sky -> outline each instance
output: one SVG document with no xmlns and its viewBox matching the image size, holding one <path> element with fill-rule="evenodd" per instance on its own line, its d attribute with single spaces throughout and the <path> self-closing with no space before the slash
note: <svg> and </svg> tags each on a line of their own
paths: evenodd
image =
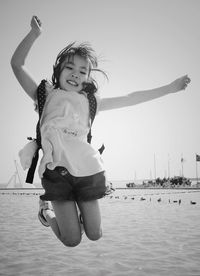
<svg viewBox="0 0 200 276">
<path fill-rule="evenodd" d="M 1 67 L 1 86 L 0 116 L 1 122 L 0 165 L 0 183 L 6 183 L 14 171 L 14 159 L 19 163 L 18 152 L 27 143 L 26 136 L 35 136 L 35 127 L 38 117 L 34 110 L 32 101 L 24 92 L 18 83 L 11 69 L 10 60 L 15 49 L 30 29 L 30 22 L 33 15 L 37 15 L 42 22 L 43 32 L 34 45 L 26 61 L 26 65 L 29 71 L 38 83 L 44 78 L 51 79 L 53 63 L 59 51 L 72 41 L 85 42 L 90 42 L 99 57 L 99 67 L 108 73 L 109 81 L 99 78 L 99 90 L 101 97 L 113 97 L 127 94 L 131 92 L 150 89 L 168 84 L 177 78 L 187 74 L 191 78 L 191 82 L 186 90 L 175 94 L 170 94 L 158 99 L 131 107 L 110 111 L 101 112 L 96 117 L 93 127 L 93 145 L 98 148 L 103 142 L 106 148 L 103 155 L 108 177 L 113 180 L 130 180 L 179 175 L 183 173 L 187 177 L 196 177 L 196 165 L 200 177 L 200 162 L 196 164 L 195 154 L 200 154 L 200 127 L 199 123 L 200 113 L 199 105 L 200 101 L 199 83 L 200 63 L 200 0 L 192 0 L 79 0 L 75 1 L 61 0 L 20 0 L 16 1 L 8 0 L 0 0 L 0 25 L 1 49 L 0 53 Z M 40 181 L 37 172 L 35 182 Z M 25 172 L 21 173 L 25 178 Z"/>
</svg>

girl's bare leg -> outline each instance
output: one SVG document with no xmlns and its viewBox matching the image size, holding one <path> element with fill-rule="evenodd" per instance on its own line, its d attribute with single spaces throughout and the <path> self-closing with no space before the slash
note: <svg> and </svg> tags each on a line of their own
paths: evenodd
<svg viewBox="0 0 200 276">
<path fill-rule="evenodd" d="M 51 201 L 54 211 L 54 212 L 50 210 L 45 210 L 43 211 L 46 219 L 51 227 L 53 231 L 58 238 L 64 245 L 72 247 L 76 246 L 80 243 L 81 239 L 81 231 L 79 219 L 76 204 L 74 201 Z"/>
<path fill-rule="evenodd" d="M 94 200 L 90 201 L 79 201 L 78 204 L 83 219 L 84 229 L 87 236 L 90 240 L 94 240 L 94 241 L 99 239 L 102 237 L 101 220 L 101 216 L 100 211 L 99 204 L 98 200 Z"/>
</svg>

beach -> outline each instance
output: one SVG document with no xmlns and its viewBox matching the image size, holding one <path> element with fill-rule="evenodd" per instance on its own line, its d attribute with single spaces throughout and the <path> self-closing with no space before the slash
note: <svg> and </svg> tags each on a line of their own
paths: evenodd
<svg viewBox="0 0 200 276">
<path fill-rule="evenodd" d="M 98 241 L 91 241 L 84 235 L 80 245 L 73 248 L 65 247 L 54 235 L 50 229 L 43 226 L 37 219 L 39 193 L 43 191 L 25 190 L 21 191 L 11 190 L 0 190 L 1 209 L 0 218 L 0 275 L 21 275 L 31 275 L 52 276 L 56 275 L 79 276 L 91 275 L 92 276 L 121 275 L 131 276 L 154 275 L 187 276 L 200 275 L 199 261 L 200 257 L 200 190 L 175 190 L 121 189 L 108 196 L 100 201 L 102 216 L 103 237 Z"/>
</svg>

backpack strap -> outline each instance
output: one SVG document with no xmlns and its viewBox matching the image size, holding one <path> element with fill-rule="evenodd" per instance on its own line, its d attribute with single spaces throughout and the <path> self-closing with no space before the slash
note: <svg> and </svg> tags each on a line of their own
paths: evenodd
<svg viewBox="0 0 200 276">
<path fill-rule="evenodd" d="M 46 99 L 46 85 L 45 87 L 46 80 L 42 80 L 39 86 L 38 85 L 37 94 L 38 106 L 39 118 L 36 128 L 36 141 L 39 147 L 40 149 L 41 147 L 41 140 L 40 125 L 40 121 L 42 114 L 44 106 Z"/>
<path fill-rule="evenodd" d="M 97 102 L 95 97 L 93 93 L 87 93 L 87 96 L 89 104 L 89 109 L 91 121 L 91 126 L 92 126 L 96 113 L 97 107 Z M 91 127 L 90 130 L 87 137 L 87 141 L 90 145 L 92 138 L 91 131 Z"/>
<path fill-rule="evenodd" d="M 97 101 L 95 95 L 94 97 L 94 93 L 90 93 L 86 92 L 87 93 L 87 97 L 89 102 L 89 109 L 91 121 L 91 126 L 92 126 L 96 113 L 97 107 Z M 91 128 L 90 129 L 90 130 L 87 137 L 87 141 L 90 145 L 92 139 Z M 102 154 L 105 148 L 104 144 L 102 144 L 102 146 L 97 150 L 101 153 L 99 154 Z"/>
<path fill-rule="evenodd" d="M 39 156 L 39 151 L 41 148 L 41 141 L 40 124 L 40 120 L 45 102 L 46 98 L 46 91 L 45 86 L 46 80 L 42 80 L 40 84 L 37 89 L 38 110 L 39 114 L 39 119 L 36 128 L 36 140 L 38 147 L 32 160 L 32 163 L 28 171 L 26 179 L 26 183 L 28 183 L 32 184 L 33 182 L 34 175 L 36 168 Z M 29 140 L 31 139 L 29 138 L 28 138 Z"/>
</svg>

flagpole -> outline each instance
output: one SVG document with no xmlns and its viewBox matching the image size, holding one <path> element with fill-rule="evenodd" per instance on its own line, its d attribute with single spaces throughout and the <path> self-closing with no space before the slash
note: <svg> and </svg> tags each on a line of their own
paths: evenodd
<svg viewBox="0 0 200 276">
<path fill-rule="evenodd" d="M 181 154 L 181 175 L 183 178 L 183 154 Z"/>
<path fill-rule="evenodd" d="M 183 160 L 184 162 L 183 158 L 183 154 L 181 154 L 181 161 L 182 173 L 182 178 L 184 176 L 183 169 Z"/>
<path fill-rule="evenodd" d="M 196 158 L 196 175 L 197 185 L 198 183 L 198 171 L 197 158 L 197 154 L 196 154 L 195 158 L 196 156 L 195 160 Z"/>
<path fill-rule="evenodd" d="M 154 176 L 156 182 L 156 165 L 155 152 L 154 154 Z"/>
<path fill-rule="evenodd" d="M 150 179 L 152 182 L 152 171 L 150 169 Z"/>
<path fill-rule="evenodd" d="M 168 178 L 170 178 L 170 158 L 168 153 Z"/>
</svg>

